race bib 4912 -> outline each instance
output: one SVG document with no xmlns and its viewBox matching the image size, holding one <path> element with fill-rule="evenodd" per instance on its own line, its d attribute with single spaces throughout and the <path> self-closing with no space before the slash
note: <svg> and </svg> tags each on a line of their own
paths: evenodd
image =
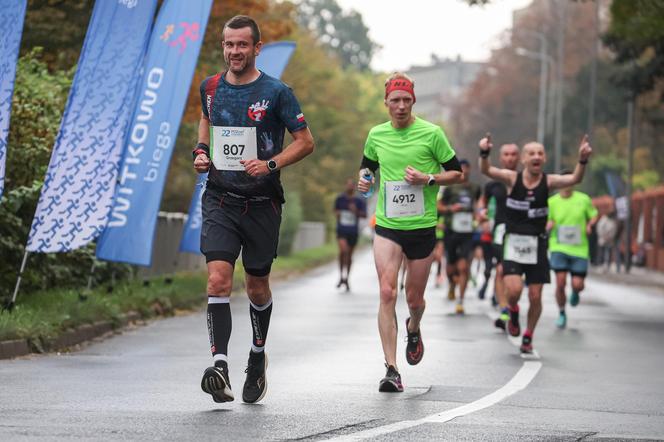
<svg viewBox="0 0 664 442">
<path fill-rule="evenodd" d="M 420 185 L 413 185 L 409 184 L 405 181 L 387 181 L 385 184 L 385 216 L 388 218 L 395 218 L 422 215 L 424 214 L 424 208 L 423 187 Z"/>
</svg>

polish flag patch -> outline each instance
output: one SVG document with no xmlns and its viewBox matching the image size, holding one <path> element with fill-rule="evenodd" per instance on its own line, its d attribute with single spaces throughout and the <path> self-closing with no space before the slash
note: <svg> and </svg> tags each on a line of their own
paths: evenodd
<svg viewBox="0 0 664 442">
<path fill-rule="evenodd" d="M 300 123 L 305 121 L 304 115 L 305 114 L 301 113 L 296 116 L 297 121 L 300 122 Z"/>
</svg>

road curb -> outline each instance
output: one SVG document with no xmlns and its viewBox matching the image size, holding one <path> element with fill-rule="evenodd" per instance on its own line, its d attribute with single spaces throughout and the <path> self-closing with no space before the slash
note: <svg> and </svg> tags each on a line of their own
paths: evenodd
<svg viewBox="0 0 664 442">
<path fill-rule="evenodd" d="M 34 340 L 30 339 L 23 339 L 0 341 L 0 359 L 10 359 L 35 353 L 40 353 L 62 351 L 74 346 L 105 335 L 109 333 L 118 331 L 129 325 L 143 320 L 142 316 L 135 310 L 119 316 L 117 321 L 100 321 L 90 324 L 84 324 L 73 329 L 67 330 L 55 338 Z"/>
</svg>

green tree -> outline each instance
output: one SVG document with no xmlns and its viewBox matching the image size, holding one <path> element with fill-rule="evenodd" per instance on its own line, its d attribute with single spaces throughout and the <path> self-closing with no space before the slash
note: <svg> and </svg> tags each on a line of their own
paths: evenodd
<svg viewBox="0 0 664 442">
<path fill-rule="evenodd" d="M 94 0 L 28 0 L 22 43 L 21 55 L 28 53 L 35 47 L 43 47 L 43 52 L 42 60 L 53 70 L 69 69 L 77 63 L 94 4 Z"/>
<path fill-rule="evenodd" d="M 298 21 L 302 27 L 312 32 L 323 45 L 339 56 L 344 67 L 352 66 L 362 70 L 368 70 L 372 57 L 380 47 L 368 37 L 368 29 L 364 23 L 361 14 L 354 10 L 345 13 L 335 0 L 303 0 L 299 5 Z"/>
<path fill-rule="evenodd" d="M 616 83 L 622 86 L 631 93 L 636 94 L 652 90 L 655 86 L 657 80 L 664 77 L 664 2 L 657 0 L 613 0 L 611 7 L 611 23 L 607 32 L 604 36 L 604 42 L 614 52 L 616 62 L 623 68 L 619 75 L 614 76 Z"/>
</svg>

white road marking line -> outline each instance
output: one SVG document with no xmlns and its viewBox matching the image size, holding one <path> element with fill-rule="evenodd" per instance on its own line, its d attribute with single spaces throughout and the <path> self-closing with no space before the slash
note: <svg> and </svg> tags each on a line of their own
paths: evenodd
<svg viewBox="0 0 664 442">
<path fill-rule="evenodd" d="M 542 366 L 542 362 L 530 361 L 526 361 L 520 369 L 509 382 L 499 389 L 492 393 L 468 404 L 446 411 L 425 417 L 421 419 L 409 421 L 402 421 L 391 424 L 370 429 L 351 434 L 329 439 L 326 440 L 337 441 L 355 441 L 367 439 L 399 431 L 421 425 L 427 423 L 443 423 L 451 420 L 492 406 L 523 389 L 527 387 L 537 374 Z"/>
</svg>

